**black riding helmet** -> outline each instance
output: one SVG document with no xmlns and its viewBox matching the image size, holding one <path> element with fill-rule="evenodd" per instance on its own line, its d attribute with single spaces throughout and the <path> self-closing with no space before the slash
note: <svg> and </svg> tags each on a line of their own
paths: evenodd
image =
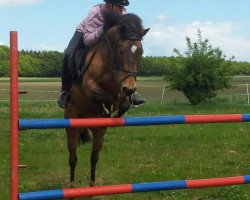
<svg viewBox="0 0 250 200">
<path fill-rule="evenodd" d="M 109 2 L 116 5 L 127 6 L 129 5 L 129 1 L 127 0 L 104 0 L 104 2 Z"/>
</svg>

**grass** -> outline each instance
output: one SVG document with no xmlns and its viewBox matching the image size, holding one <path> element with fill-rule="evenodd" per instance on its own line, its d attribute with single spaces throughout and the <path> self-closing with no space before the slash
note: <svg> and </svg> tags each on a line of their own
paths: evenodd
<svg viewBox="0 0 250 200">
<path fill-rule="evenodd" d="M 27 91 L 29 92 L 25 95 L 20 95 L 20 101 L 28 101 L 26 100 L 35 101 L 56 101 L 59 95 L 60 89 L 60 78 L 19 78 L 19 89 Z M 179 91 L 169 90 L 168 85 L 170 85 L 161 78 L 163 77 L 138 77 L 137 85 L 138 91 L 144 99 L 148 102 L 155 101 L 159 102 L 163 100 L 166 103 L 172 103 L 185 102 L 187 101 L 184 95 Z M 243 76 L 245 77 L 234 77 L 232 81 L 233 88 L 223 90 L 218 92 L 218 98 L 222 101 L 230 101 L 231 103 L 246 104 L 248 103 L 247 94 L 247 90 L 246 85 L 236 85 L 239 84 L 250 84 L 250 77 Z M 8 101 L 9 97 L 9 78 L 0 78 L 0 101 Z M 166 87 L 164 94 L 164 98 L 162 99 L 162 95 L 164 84 Z"/>
<path fill-rule="evenodd" d="M 97 168 L 97 185 L 107 185 L 174 180 L 208 178 L 249 174 L 250 164 L 250 127 L 249 123 L 232 123 L 228 124 L 171 125 L 162 126 L 110 128 L 107 133 Z M 64 130 L 30 130 L 19 133 L 19 163 L 28 165 L 26 169 L 22 169 L 19 174 L 20 178 L 19 191 L 31 191 L 63 188 L 67 187 L 69 178 L 68 155 L 66 143 L 66 135 Z M 250 200 L 250 185 L 245 185 L 214 188 L 165 191 L 157 192 L 95 197 L 91 199 L 98 200 L 129 199 L 144 200 L 159 199 L 170 200 Z M 142 107 L 130 110 L 127 115 L 132 116 L 143 116 L 181 114 L 238 113 L 248 113 L 247 107 L 243 105 L 231 105 L 218 102 L 214 103 L 196 106 L 191 106 L 185 103 L 169 104 L 148 103 Z M 1 160 L 0 171 L 0 199 L 9 199 L 9 103 L 0 102 L 1 119 L 0 136 L 0 156 Z M 19 118 L 62 118 L 63 112 L 52 102 L 20 102 Z M 90 166 L 89 161 L 91 145 L 87 144 L 78 149 L 78 163 L 76 171 L 76 187 L 88 186 Z"/>
<path fill-rule="evenodd" d="M 110 128 L 106 136 L 104 146 L 97 169 L 97 185 L 119 184 L 173 180 L 231 176 L 249 174 L 250 164 L 249 158 L 250 154 L 249 149 L 250 145 L 249 128 L 249 123 L 233 123 L 227 124 L 176 125 L 139 127 Z M 19 133 L 19 163 L 28 165 L 27 169 L 20 169 L 20 178 L 19 191 L 29 191 L 63 188 L 67 187 L 69 178 L 68 155 L 66 144 L 66 136 L 64 130 L 32 130 Z M 220 97 L 210 104 L 205 104 L 193 107 L 179 99 L 185 99 L 178 91 L 165 91 L 165 102 L 173 102 L 161 105 L 147 100 L 153 97 L 160 99 L 163 85 L 167 83 L 160 77 L 138 77 L 138 90 L 147 101 L 146 105 L 140 108 L 130 110 L 128 116 L 145 116 L 175 114 L 236 113 L 249 113 L 249 107 L 243 104 L 236 104 Z M 55 101 L 59 95 L 60 83 L 60 78 L 19 78 L 19 89 L 31 91 L 26 95 L 20 95 L 19 118 L 62 118 L 63 113 L 56 105 Z M 175 191 L 168 191 L 100 197 L 92 198 L 101 200 L 124 199 L 144 199 L 209 200 L 213 199 L 217 200 L 245 200 L 250 199 L 249 185 L 228 187 Z M 5 101 L 0 101 L 0 179 L 0 199 L 9 199 L 9 103 Z M 78 156 L 79 160 L 76 172 L 76 187 L 88 186 L 89 172 L 89 161 L 91 145 L 88 144 L 79 148 Z M 9 78 L 0 78 L 0 100 L 9 100 Z M 234 77 L 232 84 L 250 83 L 249 77 Z M 233 88 L 220 92 L 227 95 L 233 92 L 244 93 L 246 89 Z M 48 93 L 42 91 L 53 91 Z"/>
<path fill-rule="evenodd" d="M 50 77 L 52 78 L 48 77 L 19 77 L 19 82 L 60 82 L 61 80 L 61 78 L 57 77 Z M 159 76 L 160 77 L 154 76 L 152 77 L 138 77 L 138 80 L 141 81 L 163 81 L 163 78 Z M 10 79 L 7 77 L 0 77 L 0 83 L 3 82 L 8 82 L 8 84 Z"/>
<path fill-rule="evenodd" d="M 42 77 L 19 77 L 19 82 L 60 82 L 61 80 L 61 78 L 57 77 L 50 77 L 52 78 L 44 77 L 46 78 Z M 0 80 L 0 82 L 8 82 L 8 84 L 10 79 L 7 77 L 1 77 Z"/>
<path fill-rule="evenodd" d="M 61 80 L 61 78 L 59 77 L 19 77 L 19 82 L 60 82 Z M 234 78 L 233 76 L 232 83 L 235 84 L 239 84 L 244 83 L 242 84 L 249 82 L 250 78 L 250 76 L 235 76 Z M 163 81 L 163 77 L 159 76 L 152 76 L 148 77 L 137 77 L 137 80 L 140 81 L 155 81 L 155 82 L 159 81 Z M 7 77 L 0 77 L 0 82 L 9 82 L 9 78 Z"/>
</svg>

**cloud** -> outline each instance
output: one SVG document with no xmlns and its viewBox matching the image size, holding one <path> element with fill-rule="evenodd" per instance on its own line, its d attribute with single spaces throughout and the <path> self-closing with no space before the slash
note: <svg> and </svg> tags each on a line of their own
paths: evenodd
<svg viewBox="0 0 250 200">
<path fill-rule="evenodd" d="M 58 51 L 63 52 L 65 48 L 64 46 L 54 45 L 40 44 L 32 48 L 32 50 L 41 51 L 56 51 L 54 50 Z"/>
<path fill-rule="evenodd" d="M 2 42 L 0 42 L 0 45 L 5 45 L 6 47 L 6 44 Z"/>
<path fill-rule="evenodd" d="M 21 6 L 31 4 L 37 3 L 43 1 L 41 0 L 0 0 L 0 8 L 6 7 L 10 7 Z"/>
<path fill-rule="evenodd" d="M 145 36 L 144 43 L 144 49 L 145 55 L 168 56 L 173 56 L 173 48 L 177 48 L 180 52 L 184 52 L 187 48 L 186 43 L 186 36 L 190 37 L 193 42 L 197 40 L 197 30 L 200 29 L 202 33 L 203 39 L 208 38 L 211 44 L 214 48 L 219 47 L 229 59 L 231 56 L 235 56 L 236 60 L 245 61 L 250 61 L 250 37 L 240 33 L 244 33 L 244 27 L 249 27 L 250 24 L 236 23 L 226 22 L 196 21 L 189 23 L 185 24 L 171 21 L 166 17 L 161 15 L 157 17 L 156 23 L 151 26 L 149 33 Z"/>
</svg>

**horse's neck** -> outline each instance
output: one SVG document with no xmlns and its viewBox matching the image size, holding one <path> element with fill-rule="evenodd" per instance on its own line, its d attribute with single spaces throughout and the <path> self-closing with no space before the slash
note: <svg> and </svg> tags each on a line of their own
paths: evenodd
<svg viewBox="0 0 250 200">
<path fill-rule="evenodd" d="M 104 38 L 99 45 L 98 50 L 97 48 L 96 54 L 94 57 L 92 67 L 91 67 L 94 72 L 96 73 L 96 69 L 100 70 L 99 71 L 98 74 L 107 72 L 108 73 L 112 71 L 113 71 L 114 61 L 113 56 L 111 50 L 108 45 L 106 40 Z M 94 50 L 91 52 L 89 53 L 93 54 L 92 53 Z"/>
<path fill-rule="evenodd" d="M 82 96 L 86 97 L 89 99 L 97 99 L 105 97 L 116 94 L 120 91 L 120 80 L 115 71 L 114 65 L 114 61 L 112 53 L 104 39 L 99 45 L 91 62 L 88 69 L 86 71 L 81 77 L 80 80 L 76 86 L 76 91 L 81 92 Z M 87 59 L 89 59 L 93 54 L 95 50 L 95 46 L 88 52 Z"/>
<path fill-rule="evenodd" d="M 96 83 L 98 84 L 102 84 L 102 82 L 106 80 L 107 74 L 108 74 L 112 73 L 110 69 L 112 68 L 113 64 L 112 62 L 113 58 L 107 43 L 105 39 L 102 39 L 99 44 L 97 44 L 88 51 L 86 58 L 86 62 L 89 63 L 87 68 L 84 74 L 81 75 L 81 80 L 83 80 L 77 83 L 78 87 L 81 88 L 81 84 L 87 85 L 90 79 Z"/>
<path fill-rule="evenodd" d="M 83 84 L 89 85 L 88 84 L 88 83 L 91 78 L 91 81 L 97 85 L 102 88 L 105 88 L 109 90 L 113 90 L 112 86 L 115 87 L 119 87 L 120 82 L 120 78 L 118 77 L 115 69 L 115 65 L 112 51 L 109 47 L 106 40 L 104 38 L 101 42 L 91 63 L 88 70 L 85 72 L 87 73 L 85 77 L 83 77 Z M 89 53 L 91 54 L 93 51 Z"/>
<path fill-rule="evenodd" d="M 100 51 L 98 52 L 101 57 L 102 61 L 102 63 L 106 63 L 110 65 L 108 66 L 112 66 L 109 64 L 113 64 L 113 56 L 111 51 L 112 51 L 107 43 L 106 39 L 105 41 L 104 39 L 101 43 L 100 48 L 98 50 Z"/>
</svg>

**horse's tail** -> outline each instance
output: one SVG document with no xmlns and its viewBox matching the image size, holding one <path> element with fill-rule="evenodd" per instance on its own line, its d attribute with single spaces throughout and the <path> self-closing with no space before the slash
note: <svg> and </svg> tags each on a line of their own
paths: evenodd
<svg viewBox="0 0 250 200">
<path fill-rule="evenodd" d="M 84 128 L 82 132 L 81 131 L 80 140 L 79 142 L 83 144 L 90 142 L 91 138 L 89 132 L 87 128 Z"/>
</svg>

